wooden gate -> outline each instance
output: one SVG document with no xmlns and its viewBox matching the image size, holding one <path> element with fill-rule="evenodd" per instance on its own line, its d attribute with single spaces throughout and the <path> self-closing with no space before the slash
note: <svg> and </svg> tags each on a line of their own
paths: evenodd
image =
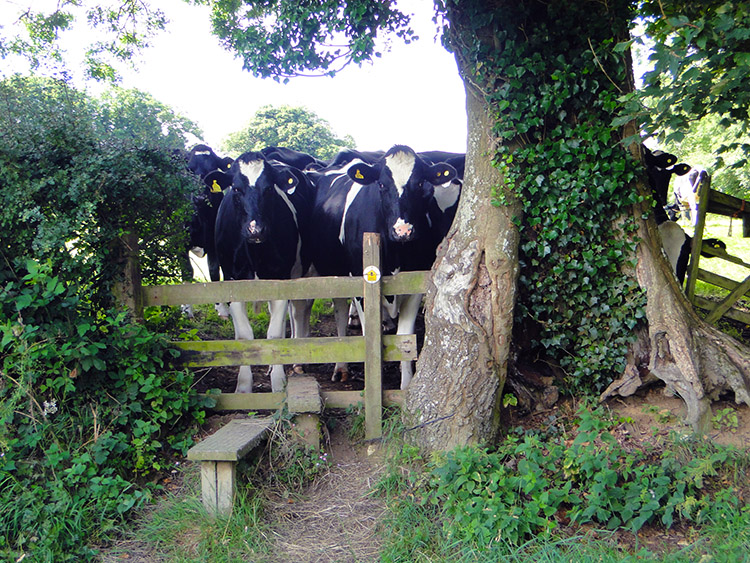
<svg viewBox="0 0 750 563">
<path fill-rule="evenodd" d="M 150 306 L 264 301 L 280 299 L 312 299 L 342 297 L 364 297 L 364 336 L 307 338 L 301 339 L 195 341 L 179 341 L 173 343 L 181 352 L 180 361 L 186 367 L 327 363 L 336 362 L 364 362 L 365 391 L 336 391 L 322 392 L 324 406 L 330 408 L 344 408 L 364 402 L 366 438 L 381 437 L 382 405 L 401 403 L 401 390 L 382 391 L 382 362 L 417 359 L 416 335 L 383 335 L 381 324 L 381 296 L 424 293 L 426 272 L 407 272 L 392 276 L 380 276 L 380 243 L 378 234 L 366 233 L 364 239 L 364 279 L 348 277 L 315 277 L 281 281 L 263 280 L 193 283 L 177 285 L 141 286 L 138 281 L 129 281 L 125 290 L 125 300 L 139 317 L 142 307 Z M 274 410 L 282 406 L 286 397 L 286 393 L 223 393 L 218 396 L 216 408 L 231 410 Z M 137 271 L 137 267 L 128 267 L 127 271 Z"/>
<path fill-rule="evenodd" d="M 750 325 L 750 314 L 732 307 L 738 300 L 750 291 L 750 274 L 740 283 L 699 268 L 701 251 L 750 269 L 750 263 L 745 262 L 742 258 L 730 255 L 723 250 L 703 246 L 703 234 L 707 214 L 712 213 L 737 218 L 742 221 L 743 237 L 750 237 L 750 202 L 710 189 L 710 177 L 698 187 L 699 205 L 685 290 L 688 298 L 694 306 L 708 311 L 705 320 L 712 324 L 724 316 Z M 695 284 L 698 279 L 707 283 L 729 290 L 729 294 L 717 304 L 695 294 Z"/>
</svg>

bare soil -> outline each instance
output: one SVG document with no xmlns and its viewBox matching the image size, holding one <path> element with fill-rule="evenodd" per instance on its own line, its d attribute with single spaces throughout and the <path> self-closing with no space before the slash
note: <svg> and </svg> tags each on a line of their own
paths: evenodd
<svg viewBox="0 0 750 563">
<path fill-rule="evenodd" d="M 378 524 L 385 509 L 385 503 L 379 495 L 373 494 L 373 488 L 386 468 L 378 445 L 352 445 L 343 426 L 339 423 L 330 434 L 327 446 L 331 462 L 331 471 L 311 485 L 301 499 L 270 498 L 267 507 L 267 513 L 273 525 L 273 555 L 263 563 L 363 563 L 380 561 L 379 554 L 382 542 Z"/>
</svg>

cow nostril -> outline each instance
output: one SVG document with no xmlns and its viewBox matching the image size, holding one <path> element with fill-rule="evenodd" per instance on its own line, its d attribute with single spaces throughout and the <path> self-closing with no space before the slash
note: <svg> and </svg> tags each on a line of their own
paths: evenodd
<svg viewBox="0 0 750 563">
<path fill-rule="evenodd" d="M 393 229 L 395 233 L 398 238 L 406 238 L 411 236 L 413 231 L 413 225 L 404 221 L 403 219 L 399 218 L 397 222 L 394 224 Z"/>
</svg>

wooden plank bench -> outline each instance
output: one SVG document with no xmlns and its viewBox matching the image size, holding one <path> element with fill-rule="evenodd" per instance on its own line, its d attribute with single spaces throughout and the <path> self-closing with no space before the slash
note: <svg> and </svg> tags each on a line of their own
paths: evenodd
<svg viewBox="0 0 750 563">
<path fill-rule="evenodd" d="M 207 510 L 214 514 L 228 514 L 231 510 L 236 487 L 236 463 L 260 443 L 274 423 L 272 417 L 237 420 L 233 420 L 213 434 L 191 448 L 188 452 L 188 460 L 201 462 L 201 475 L 202 501 Z"/>
</svg>

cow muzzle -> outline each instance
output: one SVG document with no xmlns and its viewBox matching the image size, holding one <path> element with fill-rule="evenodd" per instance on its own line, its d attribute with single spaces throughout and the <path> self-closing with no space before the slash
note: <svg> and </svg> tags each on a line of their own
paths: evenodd
<svg viewBox="0 0 750 563">
<path fill-rule="evenodd" d="M 247 224 L 244 234 L 247 240 L 252 243 L 258 243 L 262 242 L 265 238 L 265 229 L 254 220 Z"/>
<path fill-rule="evenodd" d="M 393 226 L 392 231 L 393 236 L 396 241 L 406 242 L 412 239 L 414 231 L 413 225 L 404 221 L 403 219 L 399 218 Z"/>
</svg>

